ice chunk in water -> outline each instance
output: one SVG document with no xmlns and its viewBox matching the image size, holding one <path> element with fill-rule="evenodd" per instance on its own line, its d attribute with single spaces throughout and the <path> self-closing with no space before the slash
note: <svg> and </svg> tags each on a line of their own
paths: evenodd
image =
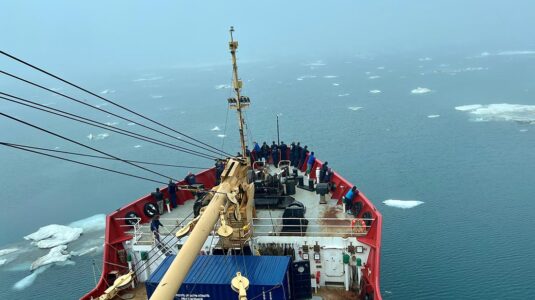
<svg viewBox="0 0 535 300">
<path fill-rule="evenodd" d="M 39 230 L 31 234 L 24 237 L 27 240 L 32 240 L 40 248 L 50 248 L 55 247 L 59 245 L 63 245 L 73 241 L 79 238 L 83 231 L 83 228 L 75 228 L 62 225 L 52 224 L 40 228 Z"/>
</svg>

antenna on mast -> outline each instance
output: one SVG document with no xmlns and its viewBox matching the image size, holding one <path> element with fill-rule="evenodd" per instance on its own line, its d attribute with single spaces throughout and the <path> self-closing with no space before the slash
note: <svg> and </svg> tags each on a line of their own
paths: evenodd
<svg viewBox="0 0 535 300">
<path fill-rule="evenodd" d="M 233 71 L 233 75 L 232 86 L 235 92 L 236 97 L 228 98 L 229 107 L 232 109 L 236 109 L 238 114 L 239 130 L 240 135 L 241 151 L 242 158 L 247 162 L 246 149 L 246 144 L 244 131 L 245 123 L 242 110 L 246 108 L 250 105 L 250 101 L 249 97 L 241 95 L 241 89 L 243 86 L 243 82 L 239 79 L 238 74 L 237 60 L 236 55 L 236 51 L 238 47 L 238 41 L 235 41 L 233 37 L 234 28 L 232 25 L 230 28 L 230 38 L 229 47 L 232 58 Z"/>
</svg>

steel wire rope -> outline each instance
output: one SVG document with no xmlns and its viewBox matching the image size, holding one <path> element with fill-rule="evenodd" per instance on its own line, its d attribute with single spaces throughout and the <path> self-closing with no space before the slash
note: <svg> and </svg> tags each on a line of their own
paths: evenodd
<svg viewBox="0 0 535 300">
<path fill-rule="evenodd" d="M 59 150 L 33 146 L 18 144 L 12 143 L 8 143 L 11 145 L 32 149 L 40 150 L 48 152 L 53 152 L 66 154 L 86 157 L 103 159 L 110 160 L 116 160 L 109 157 L 94 155 L 87 154 L 75 152 Z M 170 167 L 182 168 L 197 169 L 210 169 L 205 167 L 199 167 L 179 165 L 150 162 L 133 160 L 129 160 L 125 159 L 127 161 L 142 164 L 161 166 Z"/>
<path fill-rule="evenodd" d="M 0 142 L 0 146 L 1 145 L 14 148 L 21 150 L 38 154 L 62 160 L 68 161 L 74 163 L 91 167 L 119 174 L 144 180 L 162 184 L 167 184 L 162 181 L 155 180 L 141 176 L 135 175 L 120 171 L 113 170 L 108 168 L 98 166 L 91 164 L 78 161 L 46 153 L 21 147 L 14 144 L 4 142 Z"/>
<path fill-rule="evenodd" d="M 249 137 L 250 135 L 250 140 L 254 142 L 255 140 L 252 133 L 252 128 L 249 127 L 249 121 L 247 113 L 244 110 L 245 121 L 246 121 L 245 125 L 248 132 Z M 250 151 L 252 151 L 251 149 Z"/>
<path fill-rule="evenodd" d="M 0 54 L 2 54 L 6 56 L 23 64 L 41 72 L 56 79 L 85 92 L 96 97 L 125 110 L 142 118 L 149 121 L 154 123 L 171 131 L 181 135 L 213 149 L 219 151 L 218 149 L 197 139 L 191 137 L 166 125 L 147 117 L 128 108 L 115 102 L 101 96 L 69 81 L 62 78 L 47 71 L 32 64 L 14 56 L 5 52 L 5 51 L 0 50 Z"/>
<path fill-rule="evenodd" d="M 138 165 L 134 163 L 128 162 L 118 157 L 90 146 L 89 146 L 66 137 L 43 128 L 38 126 L 22 120 L 7 114 L 0 112 L 0 115 L 31 127 L 47 133 L 52 135 L 83 147 L 116 159 L 135 167 L 160 176 L 171 179 L 175 181 L 180 181 L 170 176 L 168 176 L 152 170 L 148 168 Z"/>
<path fill-rule="evenodd" d="M 141 123 L 114 113 L 110 111 L 95 106 L 87 103 L 81 100 L 69 96 L 59 92 L 36 83 L 17 76 L 2 70 L 0 70 L 0 73 L 42 89 L 73 101 L 96 110 L 103 112 L 121 119 L 138 125 L 142 127 L 161 134 L 171 138 L 191 145 L 202 149 L 206 151 L 221 155 L 221 153 L 206 148 L 192 143 L 188 141 L 174 136 L 166 133 L 162 131 L 148 126 Z M 231 154 L 223 153 L 226 155 L 230 155 Z"/>
<path fill-rule="evenodd" d="M 257 295 L 252 298 L 248 298 L 249 300 L 253 300 L 256 299 L 261 296 L 265 294 L 266 293 L 268 293 L 275 289 L 279 288 L 283 285 L 280 284 L 278 284 L 276 285 L 270 289 L 266 291 L 263 291 Z"/>
<path fill-rule="evenodd" d="M 230 110 L 230 104 L 227 103 L 227 110 L 226 114 L 224 130 L 223 135 L 221 147 L 222 152 L 223 151 L 226 138 L 226 134 L 228 121 L 228 118 Z M 232 96 L 232 89 L 229 89 L 228 98 L 229 100 Z M 231 72 L 231 79 L 228 81 L 231 81 L 232 83 L 232 80 L 233 76 Z"/>
<path fill-rule="evenodd" d="M 162 256 L 169 252 L 167 251 L 159 251 L 151 255 L 149 255 L 145 263 L 143 263 L 134 270 L 134 273 L 141 272 L 145 271 L 153 263 L 150 263 L 150 259 L 157 255 L 159 256 L 154 259 L 154 262 Z M 164 248 L 169 246 L 168 250 L 169 249 L 173 247 L 178 243 L 180 239 L 177 238 L 177 242 L 173 242 L 170 246 L 169 243 L 173 240 L 171 239 L 167 239 L 169 240 L 163 243 L 159 242 Z M 173 227 L 170 232 L 172 232 L 180 227 L 193 213 L 192 211 L 190 214 L 183 219 L 180 223 Z M 150 253 L 150 250 L 154 250 L 158 247 L 157 246 L 153 246 L 149 251 Z M 145 264 L 146 266 L 141 270 L 140 272 L 141 267 L 144 266 Z M 147 264 L 148 263 L 149 265 L 146 265 Z"/>
<path fill-rule="evenodd" d="M 0 94 L 5 95 L 20 100 L 19 101 L 0 96 L 0 99 L 22 105 L 45 112 L 63 117 L 75 121 L 111 131 L 134 138 L 165 147 L 200 157 L 212 160 L 218 157 L 208 155 L 201 152 L 173 144 L 162 141 L 140 134 L 124 129 L 123 129 L 74 114 L 58 109 L 49 107 L 26 99 L 11 95 L 6 93 L 0 92 Z"/>
<path fill-rule="evenodd" d="M 0 53 L 29 67 L 47 75 L 78 89 L 107 102 L 125 110 L 133 114 L 146 120 L 154 123 L 171 131 L 181 135 L 197 142 L 198 143 L 219 151 L 218 149 L 199 140 L 191 137 L 188 135 L 161 123 L 143 115 L 115 102 L 105 98 L 86 89 L 69 81 L 51 73 L 45 70 L 27 62 L 4 51 L 0 50 Z"/>
</svg>

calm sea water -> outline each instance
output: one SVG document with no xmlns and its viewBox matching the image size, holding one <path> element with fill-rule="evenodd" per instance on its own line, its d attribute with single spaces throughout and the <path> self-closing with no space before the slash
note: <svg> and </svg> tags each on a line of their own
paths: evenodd
<svg viewBox="0 0 535 300">
<path fill-rule="evenodd" d="M 535 261 L 531 255 L 535 246 L 533 215 L 535 187 L 535 124 L 535 108 L 535 61 L 534 54 L 474 56 L 471 52 L 453 55 L 413 55 L 394 57 L 353 57 L 259 62 L 242 64 L 240 71 L 245 81 L 245 93 L 254 102 L 247 114 L 250 141 L 276 140 L 275 115 L 281 113 L 281 139 L 286 142 L 300 140 L 361 189 L 380 209 L 384 217 L 382 249 L 381 286 L 384 299 L 527 299 L 535 297 Z M 0 249 L 15 247 L 20 248 L 18 257 L 0 266 L 0 299 L 76 299 L 94 286 L 93 266 L 101 268 L 100 252 L 72 258 L 74 265 L 54 266 L 29 278 L 29 264 L 47 251 L 39 251 L 21 238 L 47 224 L 63 224 L 113 210 L 153 190 L 156 184 L 111 174 L 2 147 L 0 151 L 1 178 Z M 138 70 L 98 77 L 94 74 L 66 76 L 96 91 L 113 90 L 107 96 L 196 137 L 233 153 L 238 149 L 235 112 L 227 113 L 226 100 L 231 90 L 216 86 L 230 82 L 230 67 L 225 65 L 199 68 Z M 106 132 L 51 117 L 1 102 L 1 110 L 125 158 L 210 167 L 212 162 L 113 134 L 104 139 L 90 141 L 86 136 Z M 64 150 L 83 151 L 58 139 L 0 117 L 3 140 Z M 59 108 L 73 110 L 106 122 L 119 122 L 118 127 L 139 130 L 123 121 L 67 103 L 62 99 L 20 86 L 4 79 L 1 84 L 9 91 Z M 69 246 L 72 251 L 100 244 L 102 232 L 84 235 Z M 386 206 L 381 203 L 387 199 L 424 201 L 422 205 L 408 209 Z M 488 105 L 503 103 L 524 105 L 516 108 L 505 105 L 484 107 L 475 114 L 454 108 L 472 104 Z M 101 165 L 138 174 L 142 172 L 116 163 L 98 161 Z M 160 172 L 182 179 L 188 170 L 156 168 Z M 56 83 L 43 81 L 49 85 L 76 96 L 80 94 Z M 430 89 L 429 93 L 415 94 L 410 92 L 418 87 Z M 85 97 L 94 105 L 102 102 Z M 18 281 L 21 291 L 12 288 Z M 217 125 L 222 131 L 210 131 Z M 527 122 L 514 122 L 522 117 Z"/>
</svg>

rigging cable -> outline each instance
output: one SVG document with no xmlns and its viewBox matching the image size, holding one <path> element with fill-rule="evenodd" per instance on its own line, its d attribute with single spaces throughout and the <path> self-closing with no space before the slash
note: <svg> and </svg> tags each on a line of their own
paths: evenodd
<svg viewBox="0 0 535 300">
<path fill-rule="evenodd" d="M 126 161 L 113 155 L 84 144 L 71 139 L 43 128 L 32 124 L 12 116 L 4 113 L 0 112 L 0 115 L 31 127 L 47 133 L 68 141 L 76 144 L 85 148 L 87 148 L 99 153 L 113 158 L 121 161 L 125 163 L 146 171 L 166 178 L 172 179 L 175 181 L 180 181 L 170 176 L 165 175 L 134 163 Z"/>
<path fill-rule="evenodd" d="M 87 157 L 96 158 L 110 160 L 116 160 L 109 157 L 94 155 L 87 154 L 75 152 L 65 151 L 54 149 L 45 148 L 33 146 L 11 143 L 7 143 L 7 144 L 19 147 L 23 147 L 25 148 L 39 150 L 49 152 L 61 153 L 66 154 Z M 151 162 L 133 160 L 129 160 L 125 159 L 127 161 L 142 164 L 159 166 L 172 167 L 180 168 L 197 169 L 210 169 L 206 167 L 199 167 L 189 166 L 170 164 Z"/>
<path fill-rule="evenodd" d="M 228 118 L 230 110 L 230 106 L 231 105 L 227 104 L 227 110 L 225 119 L 225 123 L 223 135 L 222 139 L 221 150 L 223 151 L 226 138 L 226 134 L 227 128 Z M 232 91 L 233 90 L 229 89 L 228 98 L 229 100 L 232 96 Z M 232 82 L 233 78 L 233 74 L 232 72 L 229 81 Z"/>
<path fill-rule="evenodd" d="M 6 93 L 0 92 L 0 95 L 6 95 L 21 101 L 18 101 L 0 96 L 1 99 L 22 105 L 69 119 L 86 124 L 115 132 L 124 135 L 155 144 L 193 155 L 212 160 L 217 158 L 201 152 L 162 141 L 140 134 L 128 130 L 122 129 L 103 123 L 58 109 L 53 108 L 22 98 L 11 95 Z M 30 103 L 31 105 L 24 103 Z"/>
<path fill-rule="evenodd" d="M 23 64 L 50 76 L 76 88 L 96 97 L 116 106 L 123 109 L 144 119 L 154 123 L 171 131 L 181 135 L 197 142 L 203 145 L 218 151 L 220 150 L 216 148 L 199 140 L 189 136 L 166 125 L 147 117 L 128 108 L 115 102 L 105 98 L 88 90 L 77 85 L 58 76 L 44 70 L 21 59 L 0 50 L 0 54 L 2 54 Z M 227 155 L 231 154 L 225 153 Z"/>
<path fill-rule="evenodd" d="M 169 250 L 170 249 L 176 245 L 177 245 L 180 240 L 181 239 L 177 239 L 176 242 L 172 239 L 168 239 L 168 240 L 164 242 L 160 242 L 160 245 L 163 249 L 163 251 L 160 250 L 151 255 L 148 255 L 148 257 L 145 263 L 143 263 L 137 267 L 134 271 L 134 273 L 141 273 L 151 266 L 150 259 L 154 258 L 153 262 L 153 263 L 158 260 L 161 256 L 167 254 Z M 179 228 L 181 225 L 193 215 L 193 210 L 189 215 L 185 217 L 182 221 L 173 227 L 169 232 L 172 232 Z M 148 251 L 150 254 L 150 251 L 154 250 L 159 247 L 155 245 Z M 157 255 L 158 255 L 155 259 L 154 257 Z M 166 248 L 167 246 L 167 252 L 166 250 L 165 252 Z M 171 245 L 168 244 L 171 242 Z M 142 269 L 140 268 L 145 267 Z"/>
<path fill-rule="evenodd" d="M 114 173 L 149 181 L 162 184 L 168 184 L 165 182 L 159 181 L 144 177 L 123 172 L 114 170 L 111 169 L 74 160 L 46 153 L 17 146 L 14 144 L 4 142 L 0 142 L 0 146 L 1 145 L 14 148 L 21 150 L 38 154 L 58 159 L 67 161 L 78 164 L 87 166 Z"/>
<path fill-rule="evenodd" d="M 180 141 L 216 154 L 221 156 L 221 153 L 206 148 L 192 143 L 174 136 L 166 133 L 162 131 L 148 126 L 141 123 L 114 113 L 110 111 L 94 106 L 83 101 L 69 96 L 60 92 L 54 90 L 38 84 L 2 70 L 0 70 L 0 73 L 42 89 L 73 101 L 96 110 L 103 112 L 121 119 L 138 125 L 142 127 L 161 134 L 176 140 Z M 226 155 L 230 154 L 224 153 Z"/>
</svg>

